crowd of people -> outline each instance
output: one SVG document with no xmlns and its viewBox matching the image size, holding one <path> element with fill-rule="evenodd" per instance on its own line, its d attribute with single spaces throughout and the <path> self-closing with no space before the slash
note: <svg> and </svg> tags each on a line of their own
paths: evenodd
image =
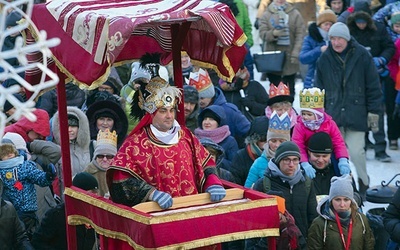
<svg viewBox="0 0 400 250">
<path fill-rule="evenodd" d="M 305 23 L 309 18 L 285 0 L 261 1 L 255 25 L 263 51 L 285 51 L 286 58 L 281 72 L 263 72 L 262 78 L 270 82 L 268 92 L 255 78 L 250 48 L 242 66 L 231 81 L 219 79 L 215 71 L 193 65 L 187 52 L 182 52 L 183 90 L 176 87 L 169 67 L 162 66 L 157 62 L 141 61 L 113 68 L 108 79 L 94 90 L 84 91 L 71 82 L 66 87 L 69 144 L 73 185 L 119 204 L 131 206 L 148 201 L 155 201 L 162 210 L 172 208 L 175 197 L 205 193 L 209 194 L 210 202 L 218 202 L 224 199 L 226 191 L 221 179 L 284 199 L 285 211 L 279 213 L 281 237 L 277 237 L 278 249 L 374 249 L 374 233 L 362 210 L 370 180 L 367 172 L 365 152 L 368 146 L 370 130 L 375 142 L 372 146 L 378 161 L 387 162 L 392 160 L 386 152 L 388 138 L 390 149 L 397 150 L 400 133 L 400 73 L 399 69 L 400 23 L 400 2 L 389 3 L 379 9 L 363 0 L 354 3 L 340 0 L 326 1 L 327 9 L 319 11 L 315 22 Z M 7 125 L 0 146 L 0 244 L 8 249 L 67 249 L 63 170 L 60 133 L 60 119 L 57 107 L 57 91 L 51 90 L 38 97 L 34 113 L 37 119 L 33 122 L 24 117 Z M 383 216 L 385 227 L 391 236 L 391 246 L 399 245 L 400 210 L 399 191 Z M 245 0 L 223 1 L 229 6 L 248 37 L 246 48 L 253 46 L 252 32 Z M 77 227 L 78 249 L 92 249 L 99 246 L 99 237 L 89 224 Z M 208 247 L 227 249 L 256 249 L 268 247 L 266 238 L 242 239 Z M 7 27 L 16 26 L 22 16 L 11 11 L 6 18 Z M 113 249 L 127 249 L 129 243 L 111 238 L 107 243 Z M 304 73 L 303 91 L 295 93 L 295 79 Z M 14 107 L 7 101 L 2 111 L 11 117 Z M 20 101 L 27 100 L 23 86 L 15 96 Z M 4 88 L 19 84 L 12 78 L 2 82 Z M 180 125 L 176 118 L 178 112 L 183 112 L 185 123 Z M 349 162 L 354 163 L 358 179 L 353 178 Z M 13 37 L 9 37 L 2 50 L 12 47 Z M 295 111 L 293 103 L 298 94 L 300 109 Z M 16 58 L 9 62 L 17 67 L 19 62 Z M 178 110 L 178 102 L 183 102 L 184 110 Z M 387 134 L 384 128 L 385 116 L 387 124 Z"/>
</svg>

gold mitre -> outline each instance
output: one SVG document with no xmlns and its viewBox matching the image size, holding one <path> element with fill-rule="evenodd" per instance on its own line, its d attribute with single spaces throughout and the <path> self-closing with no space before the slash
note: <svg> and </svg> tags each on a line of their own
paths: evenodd
<svg viewBox="0 0 400 250">
<path fill-rule="evenodd" d="M 323 89 L 322 92 L 319 88 L 313 87 L 314 88 L 305 89 L 301 92 L 300 93 L 300 108 L 311 108 L 309 109 L 316 108 L 324 108 L 324 98 L 325 92 Z"/>
<path fill-rule="evenodd" d="M 116 147 L 117 147 L 117 136 L 118 136 L 115 130 L 112 132 L 111 133 L 109 129 L 104 130 L 106 131 L 101 131 L 100 129 L 97 135 L 97 144 L 110 144 Z"/>
</svg>

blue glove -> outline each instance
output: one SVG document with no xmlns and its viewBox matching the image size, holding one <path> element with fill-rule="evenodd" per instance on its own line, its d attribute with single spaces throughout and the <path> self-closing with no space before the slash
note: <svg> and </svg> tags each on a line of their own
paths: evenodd
<svg viewBox="0 0 400 250">
<path fill-rule="evenodd" d="M 51 164 L 48 164 L 46 171 L 46 179 L 50 181 L 53 181 L 55 179 L 56 175 L 56 169 L 54 165 L 55 164 L 49 163 Z"/>
<path fill-rule="evenodd" d="M 158 204 L 162 209 L 166 209 L 171 207 L 173 203 L 173 201 L 171 195 L 167 193 L 161 191 L 155 190 L 152 197 L 153 198 L 149 198 L 152 200 L 158 203 Z"/>
<path fill-rule="evenodd" d="M 373 60 L 376 67 L 378 68 L 383 66 L 386 65 L 387 62 L 385 58 L 383 57 L 373 57 Z"/>
<path fill-rule="evenodd" d="M 306 174 L 309 178 L 314 179 L 316 175 L 316 170 L 307 162 L 303 162 L 302 164 L 301 162 L 301 166 L 304 170 Z"/>
<path fill-rule="evenodd" d="M 381 64 L 378 57 L 373 57 L 373 59 L 374 63 L 377 68 L 380 67 Z"/>
<path fill-rule="evenodd" d="M 210 199 L 212 202 L 216 202 L 222 200 L 226 195 L 226 191 L 222 186 L 218 185 L 210 185 L 206 190 L 210 195 Z"/>
<path fill-rule="evenodd" d="M 350 171 L 350 166 L 347 158 L 339 158 L 338 167 L 341 175 L 350 174 L 351 170 Z"/>
</svg>

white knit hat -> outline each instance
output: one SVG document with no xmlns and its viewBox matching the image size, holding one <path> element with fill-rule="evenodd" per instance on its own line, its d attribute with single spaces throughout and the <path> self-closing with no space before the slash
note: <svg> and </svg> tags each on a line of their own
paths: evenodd
<svg viewBox="0 0 400 250">
<path fill-rule="evenodd" d="M 8 139 L 12 141 L 12 142 L 15 146 L 17 150 L 25 150 L 25 152 L 28 152 L 26 145 L 26 143 L 22 136 L 16 133 L 11 132 L 7 132 L 3 137 L 3 139 Z"/>
</svg>

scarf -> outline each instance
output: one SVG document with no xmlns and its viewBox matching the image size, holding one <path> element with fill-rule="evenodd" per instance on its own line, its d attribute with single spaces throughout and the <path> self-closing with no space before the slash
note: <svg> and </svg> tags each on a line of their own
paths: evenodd
<svg viewBox="0 0 400 250">
<path fill-rule="evenodd" d="M 273 3 L 272 4 L 276 11 L 277 9 L 278 15 L 278 25 L 274 25 L 273 23 L 274 28 L 276 28 L 280 27 L 280 29 L 283 29 L 285 34 L 283 36 L 279 36 L 277 40 L 277 45 L 289 46 L 290 44 L 289 28 L 288 25 L 289 20 L 289 16 L 285 11 L 287 4 L 286 4 L 279 6 L 278 6 Z"/>
<path fill-rule="evenodd" d="M 205 130 L 198 128 L 197 127 L 194 131 L 194 134 L 200 139 L 204 138 L 208 138 L 218 144 L 228 137 L 231 134 L 228 125 L 224 125 L 222 126 L 217 128 L 213 130 Z"/>
<path fill-rule="evenodd" d="M 268 160 L 269 159 L 274 158 L 275 156 L 275 151 L 272 151 L 269 147 L 268 141 L 265 145 L 264 143 L 264 153 Z"/>
<path fill-rule="evenodd" d="M 261 156 L 262 152 L 264 152 L 258 147 L 256 143 L 249 143 L 246 147 L 246 149 L 250 157 L 253 161 L 260 156 Z"/>
<path fill-rule="evenodd" d="M 341 224 L 347 227 L 349 225 L 351 217 L 351 210 L 347 210 L 349 211 L 342 212 L 338 212 L 338 214 L 340 221 Z M 335 220 L 335 216 L 333 207 L 331 206 L 333 205 L 328 205 L 329 203 L 329 201 L 326 202 L 328 202 L 326 206 L 325 205 L 325 210 L 324 214 L 328 216 L 329 216 L 330 219 Z"/>
<path fill-rule="evenodd" d="M 312 131 L 318 130 L 323 122 L 324 122 L 324 117 L 321 117 L 316 120 L 311 120 L 307 121 L 303 119 L 302 120 L 303 124 L 309 129 Z"/>
<path fill-rule="evenodd" d="M 270 175 L 278 177 L 284 182 L 288 182 L 291 188 L 293 188 L 293 186 L 301 181 L 305 181 L 305 179 L 300 169 L 300 165 L 298 165 L 297 169 L 293 176 L 288 176 L 282 173 L 278 166 L 274 163 L 273 159 L 271 159 L 268 164 L 268 171 L 272 174 Z"/>
<path fill-rule="evenodd" d="M 0 161 L 0 169 L 6 169 L 16 167 L 23 163 L 24 161 L 24 157 L 22 156 L 17 156 L 13 158 L 12 158 L 2 161 Z"/>
<path fill-rule="evenodd" d="M 179 138 L 179 134 L 178 132 L 182 129 L 176 120 L 174 120 L 174 123 L 172 128 L 166 132 L 159 131 L 158 129 L 151 124 L 150 127 L 152 132 L 155 136 L 158 139 L 162 142 L 166 144 L 175 144 L 178 142 Z"/>
<path fill-rule="evenodd" d="M 329 39 L 328 32 L 324 30 L 319 27 L 318 26 L 318 30 L 322 37 L 325 42 L 326 45 L 330 44 L 329 43 Z"/>
<path fill-rule="evenodd" d="M 105 172 L 107 169 L 102 168 L 95 159 L 93 161 L 92 159 L 92 164 L 99 170 L 103 172 Z"/>
</svg>

